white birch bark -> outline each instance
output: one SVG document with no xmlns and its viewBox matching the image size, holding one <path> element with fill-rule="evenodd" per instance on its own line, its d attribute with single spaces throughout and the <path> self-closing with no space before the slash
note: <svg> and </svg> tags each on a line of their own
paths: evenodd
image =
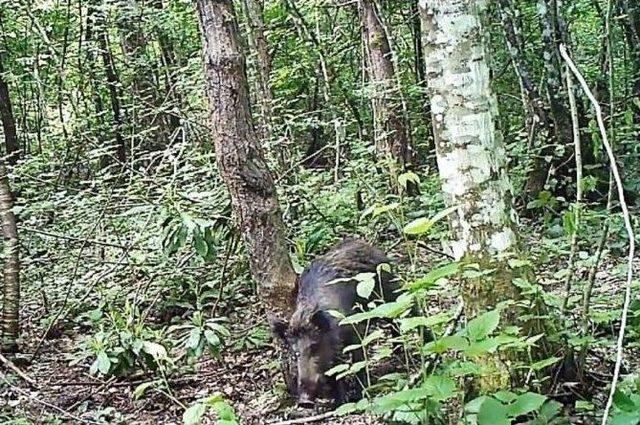
<svg viewBox="0 0 640 425">
<path fill-rule="evenodd" d="M 496 128 L 497 106 L 490 85 L 490 74 L 481 16 L 488 2 L 482 0 L 420 0 L 419 4 L 424 27 L 424 45 L 428 84 L 436 145 L 437 160 L 446 204 L 460 207 L 450 221 L 453 233 L 450 249 L 456 259 L 469 258 L 489 260 L 494 256 L 515 249 L 517 237 L 514 231 L 515 213 L 512 207 L 511 185 L 505 172 L 506 154 L 501 137 Z"/>
</svg>

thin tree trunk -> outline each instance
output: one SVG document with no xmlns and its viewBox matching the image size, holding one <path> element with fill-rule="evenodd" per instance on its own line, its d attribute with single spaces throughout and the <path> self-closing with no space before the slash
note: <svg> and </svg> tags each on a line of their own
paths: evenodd
<svg viewBox="0 0 640 425">
<path fill-rule="evenodd" d="M 123 129 L 122 122 L 123 124 L 120 101 L 119 90 L 119 81 L 109 44 L 108 31 L 106 23 L 105 11 L 99 11 L 96 15 L 96 31 L 106 76 L 113 119 L 113 133 L 116 144 L 115 149 L 115 156 L 119 162 L 124 163 L 127 158 L 127 147 L 122 133 Z M 106 165 L 106 161 L 102 165 Z"/>
<path fill-rule="evenodd" d="M 542 30 L 542 37 L 544 53 L 543 57 L 546 75 L 546 92 L 549 104 L 549 116 L 553 131 L 553 136 L 551 140 L 540 139 L 544 145 L 540 147 L 539 153 L 534 156 L 534 168 L 529 175 L 525 187 L 525 194 L 531 198 L 535 198 L 544 187 L 554 164 L 567 163 L 566 158 L 554 158 L 555 148 L 553 142 L 563 146 L 569 146 L 572 140 L 570 116 L 568 108 L 565 103 L 566 93 L 562 77 L 562 71 L 558 47 L 560 42 L 566 37 L 564 25 L 561 21 L 557 3 L 553 0 L 538 0 L 538 9 Z"/>
<path fill-rule="evenodd" d="M 238 37 L 238 30 L 231 0 L 198 0 L 198 10 L 204 42 L 204 55 L 206 87 L 209 100 L 212 137 L 214 141 L 218 166 L 230 193 L 237 222 L 244 238 L 250 260 L 252 274 L 257 283 L 269 317 L 273 319 L 287 319 L 294 305 L 296 275 L 290 263 L 284 235 L 284 229 L 272 177 L 268 169 L 254 130 L 249 107 L 249 96 L 245 71 L 245 61 Z"/>
<path fill-rule="evenodd" d="M 6 160 L 10 164 L 15 165 L 20 155 L 20 144 L 17 136 L 16 125 L 9 93 L 8 85 L 4 76 L 5 71 L 4 66 L 4 52 L 0 52 L 0 117 L 4 131 Z"/>
<path fill-rule="evenodd" d="M 374 87 L 372 98 L 372 107 L 374 114 L 374 137 L 376 149 L 379 157 L 388 163 L 392 190 L 398 191 L 398 175 L 412 163 L 412 149 L 409 142 L 407 122 L 401 112 L 400 91 L 396 84 L 395 71 L 389 42 L 376 7 L 372 0 L 360 0 L 363 28 L 363 35 L 368 54 L 369 74 Z"/>
<path fill-rule="evenodd" d="M 19 332 L 20 282 L 20 272 L 19 243 L 16 217 L 12 210 L 13 206 L 13 196 L 10 189 L 7 171 L 4 161 L 0 161 L 0 215 L 2 219 L 2 227 L 4 243 L 3 251 L 4 257 L 3 313 L 2 322 L 2 343 L 1 351 L 14 352 L 18 349 L 17 343 Z"/>
</svg>

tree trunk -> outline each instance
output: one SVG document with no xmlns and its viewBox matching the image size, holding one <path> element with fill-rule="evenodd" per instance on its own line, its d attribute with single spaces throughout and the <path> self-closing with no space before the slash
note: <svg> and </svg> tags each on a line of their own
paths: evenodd
<svg viewBox="0 0 640 425">
<path fill-rule="evenodd" d="M 247 20 L 251 30 L 248 37 L 251 48 L 256 52 L 257 58 L 256 64 L 257 72 L 258 88 L 261 110 L 260 134 L 263 141 L 268 141 L 271 137 L 271 127 L 273 95 L 270 84 L 271 66 L 271 59 L 265 34 L 263 12 L 263 7 L 259 0 L 244 0 L 243 2 Z"/>
<path fill-rule="evenodd" d="M 241 50 L 232 0 L 198 0 L 198 10 L 204 42 L 204 56 L 206 88 L 209 100 L 212 137 L 214 141 L 218 166 L 230 193 L 237 222 L 244 238 L 250 260 L 252 274 L 258 285 L 259 291 L 270 319 L 288 319 L 294 304 L 296 275 L 290 263 L 284 235 L 284 226 L 278 204 L 273 180 L 265 161 L 262 149 L 257 140 L 251 117 L 244 56 Z"/>
<path fill-rule="evenodd" d="M 372 0 L 360 0 L 360 7 L 362 16 L 363 32 L 364 41 L 367 48 L 370 79 L 373 85 L 372 104 L 374 116 L 374 136 L 376 151 L 381 159 L 388 162 L 392 190 L 398 191 L 398 175 L 412 163 L 412 149 L 409 142 L 408 126 L 402 111 L 400 98 L 401 94 L 397 86 L 394 66 L 389 42 L 375 5 Z"/>
<path fill-rule="evenodd" d="M 6 161 L 14 166 L 19 158 L 20 154 L 20 145 L 17 136 L 16 125 L 9 93 L 9 88 L 4 76 L 5 71 L 4 66 L 4 52 L 0 52 L 0 120 L 1 118 L 5 139 L 5 145 Z"/>
<path fill-rule="evenodd" d="M 539 152 L 534 157 L 534 168 L 530 174 L 525 186 L 525 194 L 531 198 L 535 198 L 544 187 L 554 164 L 565 164 L 563 170 L 569 170 L 567 157 L 554 158 L 555 150 L 554 141 L 561 146 L 569 146 L 572 140 L 570 114 L 565 102 L 566 92 L 562 77 L 562 70 L 558 46 L 566 37 L 564 24 L 558 14 L 559 10 L 554 0 L 538 0 L 538 11 L 542 28 L 542 37 L 544 52 L 543 58 L 546 74 L 546 85 L 550 116 L 554 135 L 551 141 L 547 140 L 541 140 L 544 145 L 540 147 Z M 558 179 L 565 172 L 557 170 Z"/>
<path fill-rule="evenodd" d="M 480 0 L 442 0 L 428 3 L 424 0 L 420 2 L 423 23 L 425 54 L 438 166 L 442 184 L 442 189 L 447 205 L 459 207 L 450 220 L 453 236 L 450 247 L 455 259 L 469 261 L 496 270 L 490 278 L 465 279 L 462 291 L 467 317 L 471 318 L 504 300 L 517 298 L 517 292 L 512 282 L 513 275 L 503 254 L 518 252 L 510 183 L 505 169 L 506 155 L 501 136 L 496 128 L 497 106 L 495 97 L 491 90 L 491 82 L 482 16 L 487 2 Z M 488 371 L 477 384 L 482 392 L 500 388 L 509 381 L 509 371 L 500 356 L 485 356 L 481 361 Z"/>
<path fill-rule="evenodd" d="M 2 227 L 4 243 L 3 251 L 4 259 L 3 312 L 2 323 L 2 346 L 0 351 L 11 352 L 17 351 L 17 342 L 19 335 L 20 278 L 19 242 L 16 217 L 12 210 L 13 206 L 13 197 L 10 189 L 7 171 L 4 161 L 0 161 L 0 215 L 2 219 Z"/>
<path fill-rule="evenodd" d="M 119 92 L 119 81 L 109 44 L 109 40 L 105 11 L 98 11 L 96 14 L 96 19 L 95 23 L 97 36 L 108 86 L 109 96 L 113 118 L 113 133 L 116 144 L 115 149 L 115 155 L 117 160 L 123 164 L 127 158 L 127 147 L 124 139 L 122 135 L 123 128 L 122 123 L 122 116 Z M 106 165 L 109 161 L 103 161 L 102 167 Z"/>
</svg>

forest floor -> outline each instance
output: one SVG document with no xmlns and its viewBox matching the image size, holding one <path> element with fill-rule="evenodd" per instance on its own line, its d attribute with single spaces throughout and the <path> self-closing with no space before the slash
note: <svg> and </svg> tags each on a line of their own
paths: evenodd
<svg viewBox="0 0 640 425">
<path fill-rule="evenodd" d="M 120 378 L 102 379 L 88 373 L 88 364 L 69 365 L 74 359 L 73 353 L 78 343 L 72 328 L 46 341 L 36 361 L 28 365 L 29 355 L 23 355 L 14 360 L 27 377 L 36 382 L 34 386 L 10 372 L 4 385 L 0 385 L 0 412 L 14 411 L 14 418 L 24 418 L 35 424 L 64 422 L 71 423 L 149 424 L 182 424 L 183 408 L 160 393 L 149 391 L 138 400 L 134 400 L 133 391 L 141 384 L 158 379 L 148 374 Z M 197 363 L 194 372 L 168 378 L 173 397 L 188 406 L 193 401 L 220 392 L 232 405 L 245 425 L 276 423 L 294 417 L 314 415 L 321 413 L 296 409 L 284 396 L 284 384 L 274 364 L 275 353 L 269 346 L 251 349 L 237 350 L 233 349 L 224 351 L 221 358 L 204 360 Z M 322 424 L 380 424 L 375 419 L 362 415 L 353 415 L 345 418 L 323 419 Z M 246 311 L 242 318 L 233 321 L 249 327 L 261 325 L 262 319 L 258 312 Z M 36 342 L 42 330 L 31 329 L 32 335 L 27 334 L 25 340 Z M 28 353 L 34 351 L 32 345 L 22 351 Z M 215 423 L 211 416 L 202 423 Z M 4 375 L 4 366 L 0 366 L 0 374 Z"/>
<path fill-rule="evenodd" d="M 273 424 L 288 419 L 320 413 L 297 410 L 284 396 L 284 385 L 275 365 L 275 354 L 269 346 L 247 349 L 230 348 L 223 351 L 221 359 L 206 358 L 196 363 L 190 372 L 168 377 L 171 398 L 152 390 L 135 401 L 133 392 L 140 384 L 156 380 L 157 376 L 148 373 L 119 378 L 106 379 L 90 375 L 87 361 L 71 366 L 83 330 L 70 322 L 44 342 L 35 362 L 28 362 L 43 331 L 36 321 L 25 320 L 23 355 L 13 359 L 27 377 L 36 382 L 31 385 L 0 364 L 0 413 L 16 418 L 16 423 L 90 423 L 135 424 L 181 424 L 184 409 L 175 400 L 187 406 L 197 400 L 219 392 L 229 401 L 244 424 Z M 624 276 L 619 272 L 624 258 L 603 264 L 598 275 L 597 296 L 621 300 L 624 287 Z M 254 297 L 249 297 L 247 303 L 236 307 L 229 317 L 236 327 L 246 329 L 265 325 Z M 611 346 L 610 351 L 602 350 L 589 360 L 594 372 L 602 381 L 599 385 L 603 390 L 611 376 L 613 351 Z M 324 419 L 318 423 L 331 425 L 346 424 L 383 424 L 379 420 L 363 415 L 353 415 L 346 417 Z M 627 371 L 640 370 L 640 356 L 627 355 L 622 367 Z M 23 314 L 27 319 L 37 304 L 37 300 L 26 300 Z M 552 280 L 553 271 L 537 275 L 541 282 Z M 576 423 L 593 423 L 582 415 Z M 215 423 L 211 414 L 203 423 Z M 584 275 L 587 269 L 578 269 L 578 275 Z M 596 399 L 601 402 L 604 396 L 603 391 Z M 440 299 L 440 308 L 447 307 Z"/>
</svg>

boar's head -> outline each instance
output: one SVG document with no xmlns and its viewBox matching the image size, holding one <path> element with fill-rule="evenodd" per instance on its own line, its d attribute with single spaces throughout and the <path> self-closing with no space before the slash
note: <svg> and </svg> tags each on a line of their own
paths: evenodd
<svg viewBox="0 0 640 425">
<path fill-rule="evenodd" d="M 284 340 L 295 356 L 297 373 L 297 388 L 298 404 L 303 407 L 309 407 L 313 405 L 316 397 L 321 396 L 326 383 L 325 372 L 333 366 L 341 348 L 338 335 L 339 329 L 335 319 L 326 312 L 317 308 L 303 305 L 298 308 L 291 317 L 289 324 L 281 322 L 274 324 L 274 331 L 278 337 Z"/>
</svg>

